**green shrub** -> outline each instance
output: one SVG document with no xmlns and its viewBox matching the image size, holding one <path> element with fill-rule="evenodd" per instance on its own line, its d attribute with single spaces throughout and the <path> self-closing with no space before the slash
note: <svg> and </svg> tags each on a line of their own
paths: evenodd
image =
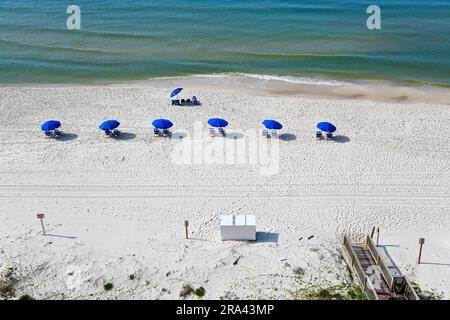
<svg viewBox="0 0 450 320">
<path fill-rule="evenodd" d="M 305 275 L 305 271 L 304 269 L 300 267 L 297 267 L 293 269 L 293 273 L 297 276 L 299 277 L 303 277 Z"/>
<path fill-rule="evenodd" d="M 105 284 L 104 285 L 104 290 L 109 291 L 113 289 L 113 284 L 111 283 L 107 283 Z"/>
<path fill-rule="evenodd" d="M 13 282 L 5 281 L 4 282 L 0 282 L 0 297 L 5 298 L 11 298 L 15 296 L 15 290 Z"/>
<path fill-rule="evenodd" d="M 357 286 L 354 286 L 347 291 L 347 295 L 349 299 L 354 300 L 366 300 L 367 298 L 361 287 Z"/>
<path fill-rule="evenodd" d="M 202 287 L 198 287 L 200 288 L 195 289 L 194 294 L 199 297 L 203 297 L 205 294 L 205 289 Z"/>
<path fill-rule="evenodd" d="M 327 289 L 320 289 L 319 291 L 315 292 L 313 292 L 310 296 L 310 298 L 314 298 L 320 300 L 341 300 L 343 299 L 342 295 L 338 293 L 334 293 Z"/>
<path fill-rule="evenodd" d="M 190 285 L 186 284 L 184 286 L 183 284 L 182 290 L 180 292 L 180 297 L 184 298 L 193 293 L 194 293 L 194 290 Z"/>
<path fill-rule="evenodd" d="M 346 264 L 346 269 L 349 277 L 352 282 L 354 281 L 353 273 L 351 268 L 347 265 Z"/>
<path fill-rule="evenodd" d="M 360 287 L 356 286 L 347 287 L 347 288 L 340 286 L 336 286 L 334 287 L 324 288 L 307 292 L 307 298 L 315 300 L 366 300 L 366 296 Z"/>
</svg>

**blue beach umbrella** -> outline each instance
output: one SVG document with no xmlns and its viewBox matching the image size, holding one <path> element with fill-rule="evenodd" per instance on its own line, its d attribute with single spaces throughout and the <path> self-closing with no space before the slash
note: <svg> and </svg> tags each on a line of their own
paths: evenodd
<svg viewBox="0 0 450 320">
<path fill-rule="evenodd" d="M 116 129 L 121 124 L 116 120 L 106 120 L 108 121 L 104 121 L 99 127 L 101 129 L 105 131 Z"/>
<path fill-rule="evenodd" d="M 208 124 L 213 127 L 223 128 L 227 126 L 228 124 L 228 122 L 226 120 L 218 118 L 212 118 L 208 120 Z"/>
<path fill-rule="evenodd" d="M 61 126 L 61 122 L 56 120 L 49 120 L 42 124 L 41 127 L 42 131 L 51 131 L 56 129 L 60 127 Z"/>
<path fill-rule="evenodd" d="M 162 129 L 167 129 L 172 127 L 173 125 L 174 124 L 170 121 L 166 119 L 157 119 L 152 122 L 152 124 L 155 128 Z"/>
<path fill-rule="evenodd" d="M 317 128 L 321 130 L 322 131 L 332 133 L 336 131 L 336 127 L 332 124 L 328 122 L 321 122 L 317 124 Z"/>
<path fill-rule="evenodd" d="M 274 120 L 264 120 L 262 123 L 267 129 L 278 130 L 282 129 L 283 128 L 282 124 Z"/>
<path fill-rule="evenodd" d="M 170 96 L 171 97 L 173 97 L 179 94 L 183 89 L 184 88 L 177 88 L 173 90 Z"/>
</svg>

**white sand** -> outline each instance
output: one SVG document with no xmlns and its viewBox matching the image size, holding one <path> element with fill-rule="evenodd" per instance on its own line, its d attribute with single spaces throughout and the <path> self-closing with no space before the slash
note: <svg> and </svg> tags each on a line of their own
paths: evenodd
<svg viewBox="0 0 450 320">
<path fill-rule="evenodd" d="M 349 282 L 345 266 L 339 258 L 339 236 L 346 232 L 358 237 L 368 233 L 375 225 L 381 228 L 381 243 L 401 270 L 423 288 L 450 299 L 450 107 L 444 104 L 404 103 L 400 104 L 354 100 L 310 99 L 294 96 L 247 95 L 243 92 L 195 88 L 186 94 L 194 94 L 205 103 L 200 107 L 173 107 L 168 105 L 168 88 L 139 87 L 0 88 L 0 279 L 11 271 L 16 283 L 16 295 L 29 294 L 37 298 L 125 298 L 165 299 L 178 298 L 183 284 L 206 288 L 205 298 L 304 298 L 304 288 L 328 287 Z M 262 175 L 258 164 L 174 164 L 171 154 L 181 142 L 176 137 L 193 131 L 196 120 L 203 122 L 214 116 L 223 117 L 230 121 L 229 134 L 241 130 L 261 129 L 261 121 L 266 118 L 278 119 L 285 125 L 283 140 L 279 141 L 279 170 L 273 175 Z M 219 237 L 218 216 L 226 214 L 256 214 L 260 241 L 255 243 L 221 242 Z M 67 134 L 63 141 L 45 140 L 39 126 L 46 119 L 60 119 Z M 117 118 L 126 134 L 124 140 L 105 139 L 97 128 L 100 122 L 109 118 Z M 174 139 L 153 138 L 150 122 L 159 116 L 174 121 Z M 337 141 L 315 141 L 315 122 L 329 120 L 338 126 Z M 419 237 L 426 237 L 423 265 L 416 265 Z M 41 235 L 36 213 L 44 213 L 48 236 Z M 186 218 L 190 223 L 191 240 L 184 240 L 183 222 Z M 105 282 L 112 282 L 115 288 L 108 293 L 102 288 Z M 302 277 L 293 271 L 299 267 L 305 271 Z"/>
</svg>

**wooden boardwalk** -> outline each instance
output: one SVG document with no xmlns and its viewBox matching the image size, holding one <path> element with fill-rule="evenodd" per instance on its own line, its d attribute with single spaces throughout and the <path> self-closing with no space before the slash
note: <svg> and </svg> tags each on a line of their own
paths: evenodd
<svg viewBox="0 0 450 320">
<path fill-rule="evenodd" d="M 367 298 L 371 300 L 419 300 L 419 297 L 415 291 L 411 283 L 406 276 L 402 275 L 400 271 L 390 257 L 377 247 L 368 235 L 364 243 L 352 243 L 348 237 L 344 236 L 343 245 L 347 254 L 349 264 L 353 268 Z"/>
<path fill-rule="evenodd" d="M 372 282 L 374 288 L 380 300 L 388 300 L 393 298 L 389 287 L 385 280 L 381 274 L 381 270 L 373 258 L 366 245 L 358 243 L 353 243 L 352 246 L 358 260 L 359 261 L 364 272 L 369 278 Z"/>
</svg>

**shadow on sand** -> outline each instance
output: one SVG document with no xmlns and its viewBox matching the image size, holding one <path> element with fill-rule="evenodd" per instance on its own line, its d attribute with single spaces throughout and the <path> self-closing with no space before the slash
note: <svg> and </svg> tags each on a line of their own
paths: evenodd
<svg viewBox="0 0 450 320">
<path fill-rule="evenodd" d="M 235 132 L 231 132 L 226 134 L 226 138 L 231 139 L 242 139 L 244 137 L 243 134 Z"/>
<path fill-rule="evenodd" d="M 256 235 L 256 242 L 264 243 L 269 242 L 278 243 L 279 234 L 278 233 L 268 232 L 257 232 Z"/>
<path fill-rule="evenodd" d="M 63 134 L 59 137 L 56 139 L 59 141 L 70 141 L 74 140 L 78 138 L 78 135 L 77 134 L 69 133 L 65 133 Z"/>
<path fill-rule="evenodd" d="M 388 269 L 395 269 L 395 271 L 399 274 L 401 274 L 401 272 L 397 265 L 396 264 L 393 259 L 390 255 L 387 249 L 387 247 L 397 247 L 397 245 L 381 245 L 377 247 L 383 250 L 385 256 L 389 261 L 387 262 L 391 264 L 387 265 Z"/>
<path fill-rule="evenodd" d="M 133 133 L 123 132 L 122 133 L 114 139 L 121 141 L 126 141 L 131 140 L 136 138 L 136 134 Z"/>
<path fill-rule="evenodd" d="M 183 139 L 187 137 L 187 134 L 182 132 L 173 132 L 171 138 L 171 139 L 180 140 L 178 139 Z"/>
<path fill-rule="evenodd" d="M 332 141 L 339 143 L 346 143 L 350 141 L 350 138 L 346 136 L 341 135 L 337 135 L 332 138 Z"/>
<path fill-rule="evenodd" d="M 57 237 L 61 238 L 72 239 L 76 239 L 76 237 L 72 236 L 57 235 L 57 234 L 46 233 L 45 236 Z"/>
<path fill-rule="evenodd" d="M 444 266 L 450 267 L 450 263 L 443 263 L 427 262 L 422 262 L 419 264 L 428 265 Z"/>
<path fill-rule="evenodd" d="M 294 134 L 286 133 L 284 134 L 282 134 L 278 137 L 283 141 L 293 141 L 297 139 L 297 138 Z"/>
</svg>

